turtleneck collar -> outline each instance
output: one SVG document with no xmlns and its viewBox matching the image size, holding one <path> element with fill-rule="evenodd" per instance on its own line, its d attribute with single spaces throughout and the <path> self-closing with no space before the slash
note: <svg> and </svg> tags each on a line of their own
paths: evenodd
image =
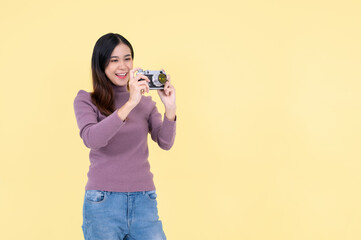
<svg viewBox="0 0 361 240">
<path fill-rule="evenodd" d="M 115 94 L 117 93 L 128 92 L 127 87 L 127 85 L 123 86 L 119 86 L 117 85 L 111 84 L 114 92 Z"/>
</svg>

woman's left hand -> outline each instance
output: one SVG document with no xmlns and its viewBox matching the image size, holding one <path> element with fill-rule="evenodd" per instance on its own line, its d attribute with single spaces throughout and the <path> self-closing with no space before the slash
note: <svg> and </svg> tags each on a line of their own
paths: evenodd
<svg viewBox="0 0 361 240">
<path fill-rule="evenodd" d="M 164 89 L 158 90 L 157 91 L 160 97 L 160 98 L 164 105 L 165 106 L 166 116 L 169 120 L 173 120 L 175 119 L 176 107 L 175 87 L 171 84 L 170 79 L 170 75 L 167 74 L 167 81 L 164 86 Z"/>
</svg>

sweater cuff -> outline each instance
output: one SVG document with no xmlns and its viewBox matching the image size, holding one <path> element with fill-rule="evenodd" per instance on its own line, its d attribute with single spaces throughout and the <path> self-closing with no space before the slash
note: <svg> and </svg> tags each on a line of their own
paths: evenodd
<svg viewBox="0 0 361 240">
<path fill-rule="evenodd" d="M 118 110 L 119 109 L 115 110 L 112 114 L 108 116 L 109 120 L 109 123 L 110 121 L 111 125 L 118 126 L 120 127 L 121 126 L 124 124 L 125 124 L 126 120 L 123 121 L 118 115 L 118 113 L 117 115 Z"/>
<path fill-rule="evenodd" d="M 171 127 L 175 125 L 176 124 L 177 116 L 178 115 L 175 115 L 175 119 L 173 120 L 169 120 L 166 116 L 164 112 L 163 119 L 163 125 L 166 125 Z"/>
</svg>

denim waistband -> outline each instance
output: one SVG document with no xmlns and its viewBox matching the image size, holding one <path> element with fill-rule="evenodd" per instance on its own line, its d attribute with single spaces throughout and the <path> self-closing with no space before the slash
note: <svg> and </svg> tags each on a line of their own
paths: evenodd
<svg viewBox="0 0 361 240">
<path fill-rule="evenodd" d="M 129 196 L 140 195 L 144 195 L 148 193 L 153 193 L 157 191 L 155 190 L 142 191 L 130 192 L 117 192 L 113 191 L 97 190 L 86 190 L 86 192 L 96 191 L 100 191 L 106 193 L 107 195 L 114 194 L 125 195 Z"/>
</svg>

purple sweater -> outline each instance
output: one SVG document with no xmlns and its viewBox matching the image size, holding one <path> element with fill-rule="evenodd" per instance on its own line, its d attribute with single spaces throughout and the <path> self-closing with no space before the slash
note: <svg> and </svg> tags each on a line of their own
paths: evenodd
<svg viewBox="0 0 361 240">
<path fill-rule="evenodd" d="M 172 146 L 174 142 L 176 129 L 176 121 L 170 121 L 164 116 L 163 122 L 161 114 L 158 111 L 155 103 L 150 96 L 143 96 L 140 102 L 129 114 L 127 118 L 124 122 L 118 117 L 117 110 L 128 101 L 129 97 L 129 93 L 125 86 L 118 86 L 112 85 L 115 95 L 115 108 L 118 109 L 108 116 L 101 114 L 97 107 L 91 102 L 90 93 L 80 89 L 74 101 L 74 110 L 81 137 L 86 147 L 90 148 L 89 156 L 90 160 L 86 190 L 97 190 L 123 192 L 129 192 L 155 190 L 155 186 L 153 180 L 153 175 L 150 170 L 150 165 L 148 159 L 148 149 L 147 138 L 149 132 L 152 138 L 162 149 L 169 150 Z"/>
</svg>

